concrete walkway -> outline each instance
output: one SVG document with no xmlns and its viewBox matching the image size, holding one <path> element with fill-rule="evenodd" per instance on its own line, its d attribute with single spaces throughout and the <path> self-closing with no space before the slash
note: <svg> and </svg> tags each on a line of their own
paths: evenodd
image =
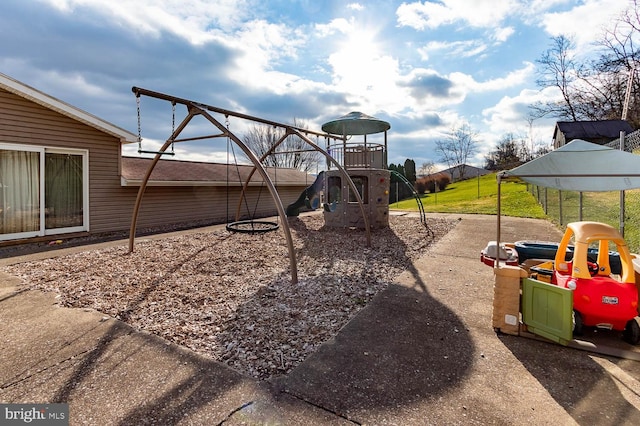
<svg viewBox="0 0 640 426">
<path fill-rule="evenodd" d="M 479 251 L 496 236 L 496 217 L 461 215 L 457 226 L 360 312 L 350 323 L 289 375 L 262 383 L 182 348 L 91 310 L 57 308 L 54 295 L 35 291 L 18 292 L 18 280 L 0 272 L 0 402 L 69 402 L 71 424 L 109 425 L 170 424 L 274 424 L 297 425 L 335 424 L 408 425 L 435 424 L 640 425 L 640 362 L 596 355 L 536 340 L 496 334 L 491 325 L 493 289 L 493 270 L 479 262 Z M 558 240 L 561 233 L 546 221 L 502 218 L 502 241 L 513 241 L 521 239 Z M 0 259 L 0 265 L 18 260 Z M 59 250 L 46 256 L 64 254 Z"/>
</svg>

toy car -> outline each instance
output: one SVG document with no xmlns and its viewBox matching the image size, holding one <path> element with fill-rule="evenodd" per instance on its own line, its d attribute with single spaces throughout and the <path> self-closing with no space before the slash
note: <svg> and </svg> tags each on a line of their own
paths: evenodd
<svg viewBox="0 0 640 426">
<path fill-rule="evenodd" d="M 634 258 L 620 233 L 615 228 L 602 223 L 585 221 L 570 223 L 558 247 L 554 260 L 541 263 L 531 268 L 531 277 L 536 279 L 573 290 L 574 334 L 581 335 L 584 326 L 589 326 L 622 331 L 624 340 L 634 345 L 640 343 L 640 327 L 638 315 L 638 292 L 633 265 Z M 615 245 L 620 261 L 620 269 L 619 274 L 612 273 L 609 252 L 609 243 Z M 572 239 L 574 247 L 572 259 L 567 261 L 565 255 Z M 596 261 L 590 261 L 589 256 L 597 243 L 598 253 Z"/>
<path fill-rule="evenodd" d="M 541 259 L 554 260 L 560 243 L 556 242 L 522 240 L 524 241 L 516 241 L 513 245 L 518 257 L 520 265 L 530 259 Z M 620 274 L 621 268 L 619 252 L 609 251 L 609 262 L 612 274 Z M 598 248 L 591 246 L 588 250 L 588 261 L 597 262 Z M 571 260 L 573 256 L 574 246 L 569 244 L 566 251 L 565 260 Z"/>
</svg>

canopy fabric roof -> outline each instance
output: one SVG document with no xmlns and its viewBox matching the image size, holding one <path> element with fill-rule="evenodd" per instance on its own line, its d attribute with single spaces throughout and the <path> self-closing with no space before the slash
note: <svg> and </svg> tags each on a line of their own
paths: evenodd
<svg viewBox="0 0 640 426">
<path fill-rule="evenodd" d="M 322 125 L 322 130 L 328 133 L 343 135 L 365 135 L 383 132 L 390 129 L 390 123 L 362 113 L 354 111 L 346 115 Z"/>
<path fill-rule="evenodd" d="M 515 168 L 501 173 L 500 177 L 516 176 L 527 182 L 545 187 L 562 190 L 588 192 L 617 191 L 640 188 L 640 156 L 608 147 L 577 139 L 547 154 Z"/>
</svg>

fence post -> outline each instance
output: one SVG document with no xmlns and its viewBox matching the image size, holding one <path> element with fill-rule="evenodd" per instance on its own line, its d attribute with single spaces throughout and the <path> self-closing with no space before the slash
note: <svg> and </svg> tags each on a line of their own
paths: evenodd
<svg viewBox="0 0 640 426">
<path fill-rule="evenodd" d="M 563 215 L 562 196 L 562 191 L 560 190 L 558 190 L 558 194 L 559 212 L 559 219 L 560 225 L 563 225 L 564 224 L 563 219 Z"/>
<path fill-rule="evenodd" d="M 579 219 L 577 220 L 582 221 L 583 219 L 583 193 L 581 190 L 579 193 Z"/>
</svg>

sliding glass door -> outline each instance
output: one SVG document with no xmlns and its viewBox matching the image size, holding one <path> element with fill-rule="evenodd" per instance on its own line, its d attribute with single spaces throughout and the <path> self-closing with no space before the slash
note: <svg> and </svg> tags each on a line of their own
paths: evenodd
<svg viewBox="0 0 640 426">
<path fill-rule="evenodd" d="M 53 229 L 83 227 L 83 159 L 82 155 L 50 153 L 46 152 L 45 157 L 45 229 Z"/>
<path fill-rule="evenodd" d="M 54 149 L 4 144 L 0 144 L 0 240 L 5 240 L 88 230 L 88 190 L 87 151 Z"/>
</svg>

